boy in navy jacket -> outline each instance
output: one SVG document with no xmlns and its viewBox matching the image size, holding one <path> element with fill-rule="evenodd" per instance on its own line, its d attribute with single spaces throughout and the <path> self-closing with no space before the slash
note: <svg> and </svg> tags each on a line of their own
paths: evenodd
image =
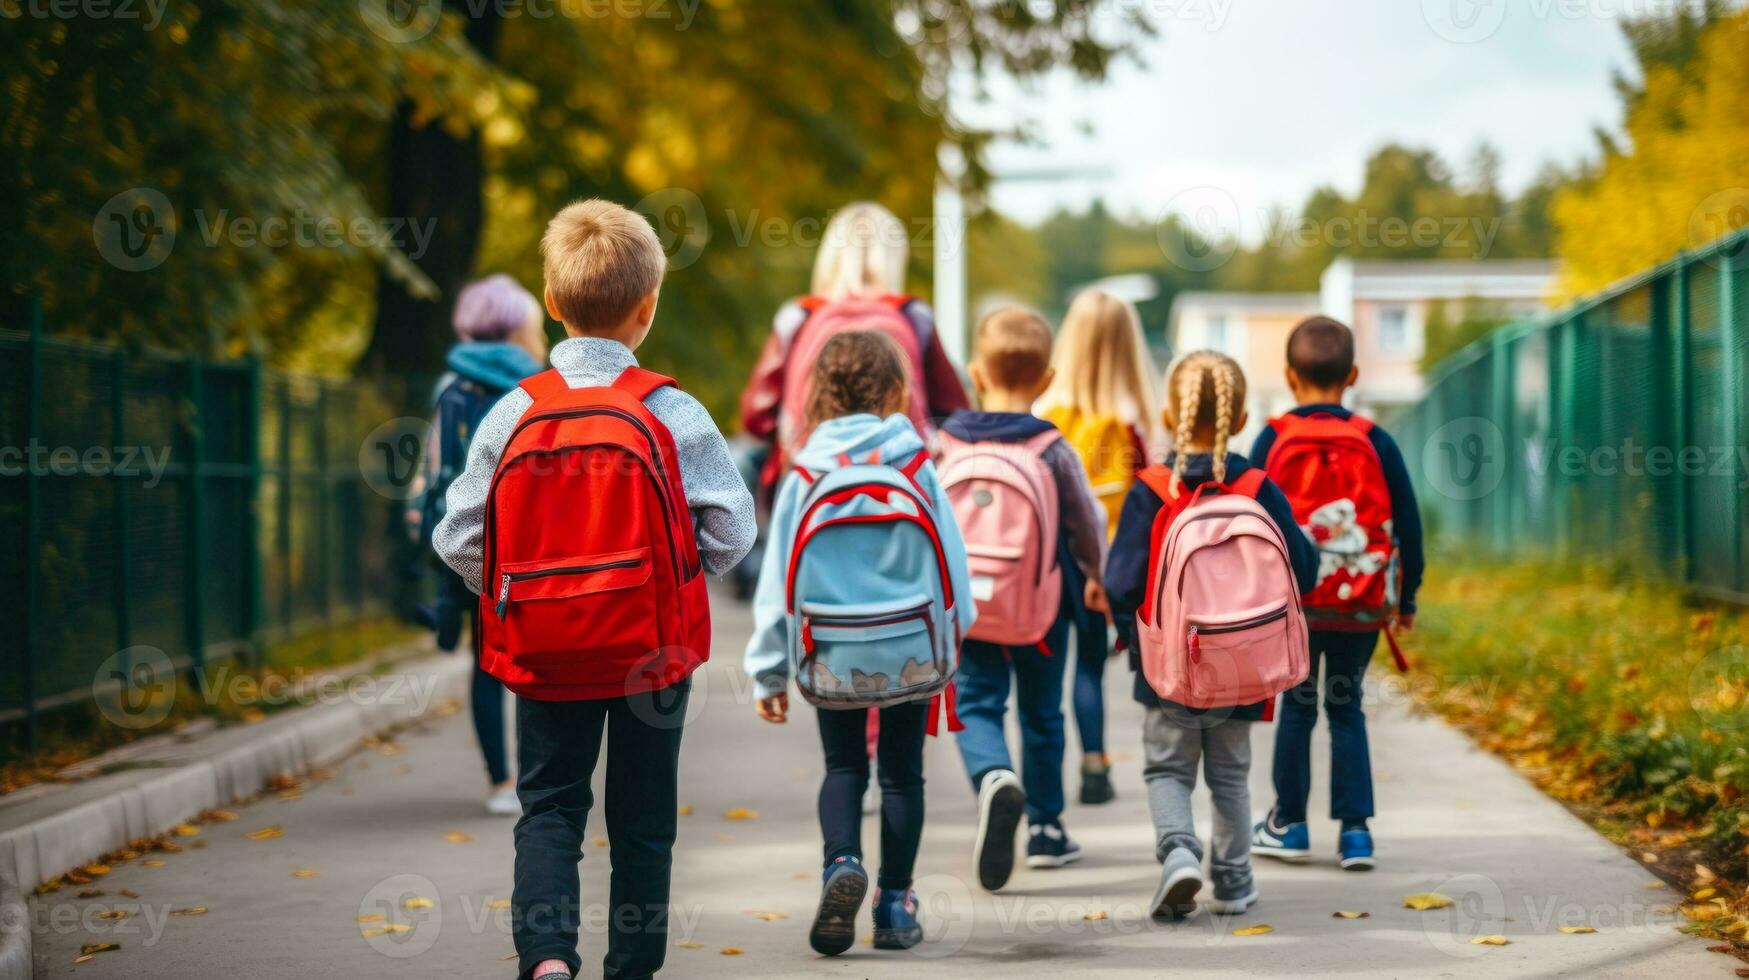
<svg viewBox="0 0 1749 980">
<path fill-rule="evenodd" d="M 1361 631 L 1310 630 L 1310 677 L 1284 697 L 1274 753 L 1273 781 L 1278 800 L 1268 816 L 1254 827 L 1253 848 L 1261 853 L 1294 863 L 1308 859 L 1310 853 L 1306 811 L 1311 781 L 1310 741 L 1317 718 L 1320 690 L 1330 729 L 1331 755 L 1331 818 L 1340 822 L 1339 849 L 1341 867 L 1352 871 L 1373 868 L 1373 846 L 1367 820 L 1375 814 L 1368 742 L 1362 699 L 1362 681 L 1379 637 L 1378 628 Z M 1357 381 L 1353 335 L 1347 326 L 1326 317 L 1311 317 L 1295 327 L 1287 343 L 1287 380 L 1298 404 L 1290 413 L 1297 416 L 1326 415 L 1347 421 L 1352 414 L 1341 405 L 1343 393 Z M 1400 449 L 1384 428 L 1372 424 L 1366 432 L 1379 458 L 1391 504 L 1391 518 L 1401 570 L 1400 595 L 1395 622 L 1398 631 L 1412 630 L 1424 565 L 1422 530 L 1414 490 Z M 1253 465 L 1266 467 L 1278 433 L 1267 426 L 1256 440 L 1250 457 Z"/>
</svg>

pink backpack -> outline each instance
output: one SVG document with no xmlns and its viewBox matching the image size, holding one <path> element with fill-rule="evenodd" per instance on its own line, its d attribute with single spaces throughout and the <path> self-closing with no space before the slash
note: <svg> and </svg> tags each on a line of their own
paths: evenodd
<svg viewBox="0 0 1749 980">
<path fill-rule="evenodd" d="M 1251 469 L 1230 484 L 1205 483 L 1192 492 L 1182 487 L 1177 501 L 1171 495 L 1172 471 L 1157 464 L 1137 475 L 1167 503 L 1156 518 L 1151 545 L 1152 578 L 1137 620 L 1143 674 L 1158 696 L 1188 707 L 1209 708 L 1246 705 L 1268 700 L 1303 681 L 1309 674 L 1308 633 L 1288 549 L 1280 529 L 1255 498 L 1266 477 L 1261 469 Z"/>
<path fill-rule="evenodd" d="M 898 343 L 910 372 L 909 399 L 906 414 L 925 439 L 932 430 L 922 379 L 924 340 L 904 309 L 911 301 L 911 297 L 894 295 L 871 298 L 849 298 L 833 301 L 811 296 L 799 301 L 809 315 L 795 333 L 786 356 L 783 387 L 778 424 L 778 441 L 792 459 L 805 443 L 809 434 L 804 415 L 811 395 L 811 369 L 827 342 L 836 334 L 849 330 L 876 330 L 889 336 Z"/>
<path fill-rule="evenodd" d="M 1059 520 L 1059 502 L 1055 479 L 1043 453 L 1063 436 L 1053 428 L 1023 442 L 963 441 L 944 432 L 939 435 L 938 475 L 963 537 L 969 561 L 971 590 L 977 606 L 977 618 L 967 638 L 1009 646 L 1030 646 L 1041 642 L 1059 614 L 1063 575 L 1056 558 Z"/>
</svg>

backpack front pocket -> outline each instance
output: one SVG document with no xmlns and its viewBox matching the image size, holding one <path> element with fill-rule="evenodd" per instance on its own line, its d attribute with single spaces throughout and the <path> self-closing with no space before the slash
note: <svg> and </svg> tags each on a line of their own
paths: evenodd
<svg viewBox="0 0 1749 980">
<path fill-rule="evenodd" d="M 634 667 L 654 654 L 661 645 L 652 580 L 651 550 L 646 547 L 619 552 L 502 564 L 498 570 L 497 613 L 503 625 L 506 652 L 514 663 L 553 683 L 575 683 L 577 677 L 597 675 L 604 667 Z"/>
<path fill-rule="evenodd" d="M 895 603 L 867 606 L 804 603 L 801 610 L 797 686 L 806 699 L 815 704 L 855 707 L 896 703 L 934 692 L 946 678 L 946 665 L 937 646 L 932 601 L 922 595 Z"/>
<path fill-rule="evenodd" d="M 1186 651 L 1189 664 L 1191 689 L 1199 698 L 1222 699 L 1231 704 L 1244 704 L 1264 699 L 1299 680 L 1289 675 L 1297 658 L 1283 655 L 1284 648 L 1295 640 L 1290 630 L 1289 606 L 1251 612 L 1218 621 L 1191 620 L 1186 627 Z"/>
</svg>

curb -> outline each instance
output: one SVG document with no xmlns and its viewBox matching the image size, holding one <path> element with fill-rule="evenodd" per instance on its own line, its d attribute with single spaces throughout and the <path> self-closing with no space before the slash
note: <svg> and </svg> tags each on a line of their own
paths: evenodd
<svg viewBox="0 0 1749 980">
<path fill-rule="evenodd" d="M 32 939 L 29 928 L 28 907 L 21 890 L 8 873 L 0 870 L 0 980 L 29 980 L 32 974 Z"/>
<path fill-rule="evenodd" d="M 29 980 L 32 974 L 29 908 L 23 883 L 39 882 L 145 837 L 155 837 L 207 809 L 223 807 L 263 790 L 275 776 L 288 771 L 300 773 L 331 762 L 356 749 L 361 739 L 393 725 L 420 718 L 442 699 L 465 695 L 473 664 L 467 656 L 437 655 L 416 659 L 388 676 L 429 676 L 435 680 L 425 704 L 351 703 L 317 705 L 293 711 L 281 722 L 269 721 L 257 738 L 213 756 L 180 767 L 0 835 L 0 980 Z"/>
</svg>

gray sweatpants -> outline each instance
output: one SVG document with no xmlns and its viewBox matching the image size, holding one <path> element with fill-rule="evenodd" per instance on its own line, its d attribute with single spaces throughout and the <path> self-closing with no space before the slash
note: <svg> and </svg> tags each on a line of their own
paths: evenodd
<svg viewBox="0 0 1749 980">
<path fill-rule="evenodd" d="M 1233 720 L 1214 713 L 1195 714 L 1173 704 L 1149 709 L 1144 726 L 1145 771 L 1151 814 L 1155 825 L 1157 857 L 1164 862 L 1174 849 L 1185 848 L 1200 862 L 1204 852 L 1195 827 L 1191 803 L 1200 763 L 1213 799 L 1213 827 L 1210 868 L 1217 883 L 1230 887 L 1249 884 L 1251 818 L 1248 779 L 1251 757 L 1249 721 Z"/>
</svg>

